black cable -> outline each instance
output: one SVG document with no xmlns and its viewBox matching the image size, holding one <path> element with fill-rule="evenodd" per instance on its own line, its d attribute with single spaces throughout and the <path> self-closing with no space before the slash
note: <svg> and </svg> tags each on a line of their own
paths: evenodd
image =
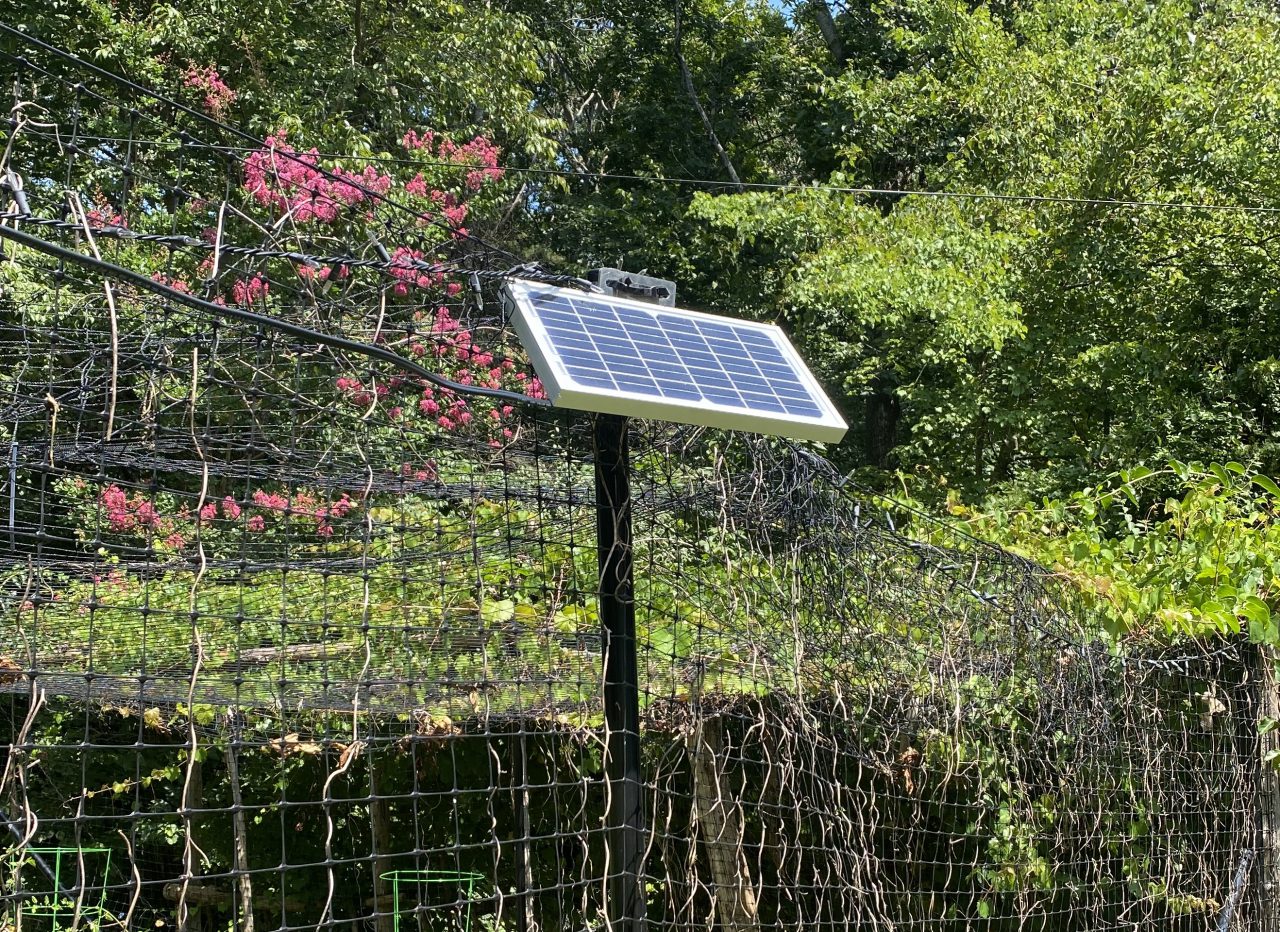
<svg viewBox="0 0 1280 932">
<path fill-rule="evenodd" d="M 503 165 L 494 166 L 502 171 L 516 174 L 682 186 L 753 191 L 772 191 L 797 194 L 814 192 L 868 196 L 907 197 L 913 196 L 949 199 L 1030 203 L 1068 206 L 1248 213 L 1268 215 L 1280 214 L 1280 208 L 1259 205 L 1080 197 L 1030 194 L 1004 194 L 993 192 L 890 188 L 836 185 L 796 180 L 780 182 L 734 182 L 678 176 L 647 175 Z M 388 156 L 354 155 L 322 151 L 317 158 L 340 159 L 365 164 L 401 165 L 472 171 L 474 166 L 449 162 Z M 256 148 L 228 146 L 199 141 L 199 146 L 221 152 L 253 152 Z M 123 142 L 123 137 L 92 136 L 84 138 L 97 142 Z M 133 140 L 137 143 L 159 145 L 170 140 L 158 139 Z M 24 131 L 49 138 L 52 134 L 34 129 Z"/>
<path fill-rule="evenodd" d="M 0 225 L 0 237 L 66 262 L 71 262 L 148 290 L 174 303 L 178 303 L 213 316 L 228 317 L 285 333 L 337 349 L 388 362 L 408 373 L 458 394 L 492 398 L 532 407 L 550 407 L 549 401 L 505 390 L 465 385 L 445 378 L 383 348 L 327 334 L 272 317 L 229 305 L 219 305 L 173 289 L 142 274 L 74 251 L 4 225 Z"/>
<path fill-rule="evenodd" d="M 353 269 L 370 269 L 384 272 L 411 269 L 431 273 L 462 272 L 463 266 L 445 263 L 429 263 L 409 256 L 395 260 L 361 258 L 350 254 L 324 256 L 291 250 L 275 250 L 259 246 L 248 246 L 224 243 L 219 246 L 194 237 L 181 234 L 142 233 L 119 225 L 104 226 L 91 224 L 88 229 L 97 238 L 153 243 L 171 248 L 190 248 L 250 258 L 280 259 L 314 266 L 337 265 Z M 505 270 L 481 269 L 465 269 L 468 276 L 487 281 L 518 277 L 544 283 L 594 292 L 595 288 L 589 281 L 567 274 L 545 272 L 537 263 L 524 263 Z M 0 213 L 0 221 L 15 221 L 70 232 L 84 231 L 84 224 L 65 220 L 37 216 L 24 209 L 18 212 Z M 21 189 L 0 179 L 0 188 L 9 188 L 16 197 L 25 197 Z"/>
</svg>

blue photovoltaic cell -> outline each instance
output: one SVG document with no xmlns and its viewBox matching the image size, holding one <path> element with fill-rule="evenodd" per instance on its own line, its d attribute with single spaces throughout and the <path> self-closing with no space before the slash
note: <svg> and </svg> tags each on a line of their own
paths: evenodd
<svg viewBox="0 0 1280 932">
<path fill-rule="evenodd" d="M 784 416 L 821 417 L 823 412 L 810 390 L 770 334 L 752 327 L 735 325 L 732 321 L 707 321 L 657 310 L 650 313 L 590 296 L 570 297 L 542 292 L 529 297 L 568 374 L 581 386 L 629 392 L 682 402 L 704 402 Z"/>
</svg>

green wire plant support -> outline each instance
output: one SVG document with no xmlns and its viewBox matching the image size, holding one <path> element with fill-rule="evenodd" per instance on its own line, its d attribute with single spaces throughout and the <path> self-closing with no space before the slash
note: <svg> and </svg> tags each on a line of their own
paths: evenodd
<svg viewBox="0 0 1280 932">
<path fill-rule="evenodd" d="M 401 886 L 421 886 L 448 884 L 456 885 L 459 891 L 459 897 L 454 905 L 466 904 L 461 924 L 457 928 L 459 932 L 470 932 L 472 917 L 472 906 L 477 882 L 483 880 L 484 876 L 478 873 L 435 870 L 398 870 L 383 873 L 380 878 L 391 883 L 392 889 L 394 920 L 394 932 L 400 932 L 402 913 L 413 907 L 401 905 Z M 465 896 L 461 895 L 465 889 Z"/>
<path fill-rule="evenodd" d="M 106 908 L 107 878 L 109 874 L 112 852 L 109 848 L 27 847 L 11 854 L 8 860 L 12 886 L 26 892 L 26 902 L 18 907 L 27 917 L 48 917 L 48 932 L 57 932 L 74 924 L 80 929 L 97 930 L 115 919 Z M 36 863 L 34 855 L 52 863 L 52 879 L 34 869 Z M 40 875 L 44 881 L 29 885 L 20 882 L 28 875 Z M 96 883 L 89 880 L 96 872 L 90 868 L 93 862 L 101 863 L 101 872 Z M 78 890 L 83 894 L 83 901 L 77 914 L 74 896 Z M 84 858 L 84 876 L 77 879 L 80 857 Z M 97 891 L 97 902 L 90 902 L 90 896 Z M 66 925 L 60 924 L 60 916 L 65 919 Z M 43 928 L 39 922 L 34 928 Z"/>
</svg>

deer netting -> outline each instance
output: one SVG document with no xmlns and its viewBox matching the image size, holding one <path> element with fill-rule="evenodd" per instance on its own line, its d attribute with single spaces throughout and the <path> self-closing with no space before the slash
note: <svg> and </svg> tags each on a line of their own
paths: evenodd
<svg viewBox="0 0 1280 932">
<path fill-rule="evenodd" d="M 164 98 L 6 29 L 0 67 L 14 93 L 3 148 L 0 288 L 0 816 L 0 929 L 588 929 L 610 924 L 609 796 L 591 419 L 549 407 L 496 297 L 505 275 L 573 284 L 492 245 L 518 196 L 487 138 L 461 140 L 407 126 L 392 158 L 331 157 L 279 133 L 260 141 L 201 114 L 198 86 Z M 1270 708 L 1270 681 L 1246 644 L 1102 638 L 1064 583 L 1038 567 L 923 518 L 875 506 L 811 450 L 780 441 L 661 424 L 631 423 L 635 588 L 642 720 L 645 920 L 652 928 L 1161 930 L 1260 927 L 1271 862 L 1263 854 L 1276 804 L 1256 726 Z"/>
</svg>

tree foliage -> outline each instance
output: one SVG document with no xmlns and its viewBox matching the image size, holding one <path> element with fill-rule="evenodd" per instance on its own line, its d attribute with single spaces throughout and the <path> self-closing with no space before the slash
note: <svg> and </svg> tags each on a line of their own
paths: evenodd
<svg viewBox="0 0 1280 932">
<path fill-rule="evenodd" d="M 780 7 L 754 0 L 699 0 L 661 8 L 620 0 L 487 4 L 422 0 L 397 5 L 358 0 L 323 18 L 291 2 L 253 5 L 58 0 L 21 6 L 13 19 L 79 53 L 203 106 L 214 79 L 228 90 L 219 114 L 264 135 L 283 128 L 303 147 L 395 156 L 404 126 L 427 126 L 462 139 L 481 132 L 501 146 L 505 166 L 524 170 L 501 217 L 511 239 L 560 268 L 620 264 L 677 278 L 686 303 L 786 322 L 815 361 L 855 427 L 839 455 L 846 465 L 920 472 L 966 493 L 1057 494 L 1088 484 L 1095 473 L 1168 460 L 1232 458 L 1271 472 L 1280 467 L 1275 424 L 1280 407 L 1274 294 L 1276 214 L 1235 209 L 1275 201 L 1280 15 L 1262 2 L 1048 0 L 1026 3 L 902 0 L 839 10 L 813 0 Z M 904 192 L 872 195 L 807 189 L 810 183 Z M 740 192 L 731 179 L 793 187 Z M 941 200 L 922 191 L 1001 196 Z M 1168 209 L 1166 203 L 1221 205 L 1229 209 Z"/>
<path fill-rule="evenodd" d="M 966 506 L 953 497 L 948 508 L 983 538 L 998 540 L 1067 577 L 1082 594 L 1095 625 L 1121 645 L 1125 642 L 1174 641 L 1189 637 L 1215 639 L 1245 633 L 1254 643 L 1280 644 L 1280 630 L 1274 617 L 1280 571 L 1277 547 L 1280 531 L 1276 518 L 1280 502 L 1280 486 L 1264 475 L 1250 472 L 1241 463 L 1186 464 L 1174 461 L 1158 471 L 1139 466 L 1066 498 L 987 512 Z"/>
<path fill-rule="evenodd" d="M 1060 491 L 1084 485 L 1092 474 L 1150 461 L 1228 455 L 1274 470 L 1274 218 L 1270 213 L 1020 200 L 1021 196 L 1237 206 L 1270 204 L 1274 186 L 1275 63 L 1280 47 L 1275 10 L 1261 4 L 1103 3 L 1049 0 L 1015 7 L 934 2 L 885 4 L 878 10 L 879 38 L 894 53 L 856 56 L 815 90 L 843 130 L 834 184 L 1000 195 L 1014 200 L 862 197 L 805 192 L 696 199 L 692 213 L 718 231 L 734 232 L 744 249 L 724 252 L 714 278 L 736 280 L 743 308 L 752 304 L 790 320 L 815 357 L 839 369 L 849 414 L 862 424 L 862 450 L 848 450 L 849 461 L 922 470 L 974 494 L 1000 487 Z"/>
</svg>

